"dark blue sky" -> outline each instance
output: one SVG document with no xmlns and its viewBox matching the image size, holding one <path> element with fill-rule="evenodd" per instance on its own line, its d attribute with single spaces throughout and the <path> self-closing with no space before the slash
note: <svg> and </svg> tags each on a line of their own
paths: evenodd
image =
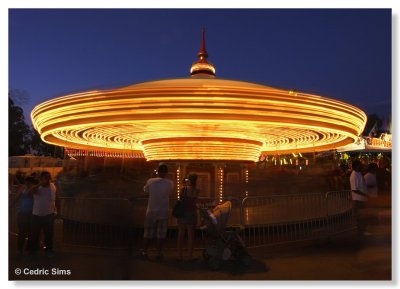
<svg viewBox="0 0 400 289">
<path fill-rule="evenodd" d="M 26 90 L 31 98 L 23 106 L 27 117 L 31 109 L 40 102 L 65 94 L 87 90 L 117 87 L 145 81 L 188 76 L 190 67 L 195 60 L 200 47 L 202 26 L 206 27 L 206 42 L 210 61 L 216 65 L 217 77 L 254 82 L 272 86 L 313 93 L 345 101 L 361 108 L 367 113 L 389 116 L 391 111 L 391 9 L 372 10 L 360 9 L 332 10 L 307 9 L 197 10 L 175 9 L 153 10 L 125 9 L 120 10 L 100 9 L 77 10 L 31 9 L 27 10 L 11 9 L 9 13 L 9 89 Z"/>
</svg>

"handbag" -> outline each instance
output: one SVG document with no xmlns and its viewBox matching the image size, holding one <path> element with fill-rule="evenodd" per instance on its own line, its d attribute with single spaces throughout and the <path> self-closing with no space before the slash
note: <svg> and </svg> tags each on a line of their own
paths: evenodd
<svg viewBox="0 0 400 289">
<path fill-rule="evenodd" d="M 186 191 L 186 187 L 185 189 L 184 187 L 182 197 L 179 199 L 178 199 L 173 208 L 172 212 L 172 216 L 176 218 L 180 218 L 183 217 L 185 208 Z"/>
</svg>

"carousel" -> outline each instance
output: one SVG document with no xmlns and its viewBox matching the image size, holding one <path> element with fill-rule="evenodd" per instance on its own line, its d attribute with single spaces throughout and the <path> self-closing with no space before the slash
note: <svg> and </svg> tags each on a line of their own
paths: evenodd
<svg viewBox="0 0 400 289">
<path fill-rule="evenodd" d="M 65 147 L 70 155 L 79 154 L 96 157 L 127 157 L 174 164 L 176 181 L 189 170 L 198 172 L 204 179 L 205 188 L 210 195 L 223 194 L 224 183 L 230 178 L 238 182 L 246 182 L 246 164 L 258 161 L 263 156 L 328 151 L 356 143 L 366 123 L 367 118 L 364 112 L 358 108 L 344 102 L 320 96 L 292 90 L 280 89 L 254 83 L 217 78 L 215 66 L 207 60 L 208 56 L 203 29 L 201 48 L 198 54 L 198 60 L 192 64 L 189 77 L 151 81 L 108 90 L 96 90 L 62 96 L 42 103 L 36 106 L 31 113 L 32 123 L 44 142 Z M 229 167 L 237 167 L 230 171 Z"/>
</svg>

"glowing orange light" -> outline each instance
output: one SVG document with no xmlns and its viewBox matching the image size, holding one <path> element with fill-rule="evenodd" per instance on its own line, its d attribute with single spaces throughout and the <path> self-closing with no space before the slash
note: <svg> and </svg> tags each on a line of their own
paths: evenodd
<svg viewBox="0 0 400 289">
<path fill-rule="evenodd" d="M 136 155 L 143 154 L 147 160 L 188 160 L 192 159 L 257 161 L 261 155 L 282 154 L 328 150 L 354 143 L 365 126 L 367 116 L 360 109 L 342 102 L 314 95 L 288 91 L 251 83 L 211 78 L 185 78 L 148 82 L 111 90 L 86 92 L 52 99 L 36 106 L 31 113 L 32 123 L 45 142 L 60 146 L 86 150 L 100 150 L 115 154 L 126 152 Z"/>
<path fill-rule="evenodd" d="M 220 175 L 219 184 L 219 202 L 221 203 L 223 199 L 223 177 L 224 171 L 221 167 L 219 170 L 219 177 Z"/>
<path fill-rule="evenodd" d="M 178 167 L 176 171 L 176 176 L 177 192 L 177 197 L 179 200 L 180 196 L 180 181 L 181 183 L 180 174 L 180 168 Z"/>
</svg>

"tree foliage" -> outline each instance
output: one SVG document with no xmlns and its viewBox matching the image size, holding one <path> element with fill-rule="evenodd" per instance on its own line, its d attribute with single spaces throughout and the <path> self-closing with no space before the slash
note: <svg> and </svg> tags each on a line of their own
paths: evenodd
<svg viewBox="0 0 400 289">
<path fill-rule="evenodd" d="M 365 128 L 363 132 L 363 135 L 369 135 L 372 131 L 372 133 L 376 133 L 378 135 L 383 131 L 382 129 L 383 123 L 382 119 L 376 114 L 371 114 L 367 116 L 367 122 Z"/>
<path fill-rule="evenodd" d="M 16 105 L 9 94 L 9 130 L 8 134 L 9 140 L 9 156 L 18 155 L 22 155 L 28 153 L 30 150 L 30 131 L 31 133 L 30 127 L 26 124 L 22 108 Z"/>
<path fill-rule="evenodd" d="M 44 156 L 63 157 L 63 148 L 48 144 L 42 141 L 38 132 L 32 127 L 31 127 L 26 123 L 23 110 L 18 104 L 22 104 L 29 99 L 29 95 L 25 91 L 13 90 L 9 92 L 9 140 L 9 156 L 15 156 L 29 154 Z"/>
<path fill-rule="evenodd" d="M 34 155 L 51 156 L 61 158 L 63 158 L 63 148 L 62 148 L 43 142 L 38 132 L 32 127 L 31 130 L 31 137 L 30 146 L 32 151 Z"/>
</svg>

